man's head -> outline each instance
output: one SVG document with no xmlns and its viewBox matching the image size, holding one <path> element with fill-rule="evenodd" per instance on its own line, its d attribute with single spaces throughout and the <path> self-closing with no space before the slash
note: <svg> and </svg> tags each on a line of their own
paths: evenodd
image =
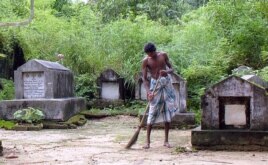
<svg viewBox="0 0 268 165">
<path fill-rule="evenodd" d="M 155 55 L 156 49 L 155 45 L 152 43 L 147 43 L 144 47 L 144 52 L 149 56 L 153 57 Z"/>
</svg>

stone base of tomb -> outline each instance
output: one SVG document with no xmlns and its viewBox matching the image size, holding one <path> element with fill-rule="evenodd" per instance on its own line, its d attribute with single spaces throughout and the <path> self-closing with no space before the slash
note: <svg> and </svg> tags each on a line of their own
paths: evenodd
<svg viewBox="0 0 268 165">
<path fill-rule="evenodd" d="M 3 152 L 2 141 L 0 141 L 0 156 L 3 156 Z"/>
<path fill-rule="evenodd" d="M 96 100 L 89 101 L 87 107 L 90 108 L 95 108 L 102 109 L 107 108 L 118 107 L 124 105 L 125 101 L 124 103 L 124 100 L 118 99 L 113 100 L 105 99 L 94 99 Z"/>
<path fill-rule="evenodd" d="M 72 98 L 48 99 L 25 99 L 9 100 L 5 100 L 0 102 L 0 119 L 10 120 L 14 119 L 13 115 L 17 110 L 30 107 L 37 108 L 41 110 L 42 110 L 45 115 L 45 120 L 65 121 L 82 110 L 86 110 L 85 101 L 83 98 L 78 98 L 74 97 Z"/>
<path fill-rule="evenodd" d="M 202 131 L 200 127 L 196 127 L 198 128 L 193 129 L 191 135 L 191 139 L 192 145 L 195 149 L 202 150 L 227 150 L 248 151 L 268 151 L 268 131 L 263 131 L 241 130 L 203 130 Z"/>
<path fill-rule="evenodd" d="M 43 125 L 42 123 L 34 124 L 27 123 L 19 124 L 18 123 L 14 126 L 14 130 L 19 131 L 38 131 L 43 129 Z"/>
<path fill-rule="evenodd" d="M 172 128 L 187 129 L 195 127 L 195 115 L 194 113 L 186 112 L 184 113 L 178 113 L 172 118 L 171 127 Z M 158 124 L 154 124 L 153 127 L 156 128 L 164 128 L 164 123 L 160 123 Z M 147 116 L 146 114 L 145 119 L 142 125 L 144 127 L 146 126 L 148 115 Z M 141 116 L 140 114 L 140 121 L 141 121 L 143 117 L 143 113 Z"/>
</svg>

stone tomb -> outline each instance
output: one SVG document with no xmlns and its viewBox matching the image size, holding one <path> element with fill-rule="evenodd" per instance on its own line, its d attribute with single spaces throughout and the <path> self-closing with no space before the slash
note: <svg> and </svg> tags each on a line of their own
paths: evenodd
<svg viewBox="0 0 268 165">
<path fill-rule="evenodd" d="M 93 105 L 89 105 L 92 107 L 99 108 L 104 108 L 114 106 L 114 107 L 123 105 L 124 104 L 126 89 L 124 85 L 124 78 L 120 77 L 114 70 L 110 69 L 105 69 L 107 70 L 103 71 L 97 79 L 98 93 L 99 97 L 91 103 Z"/>
<path fill-rule="evenodd" d="M 180 127 L 189 125 L 193 125 L 195 124 L 195 120 L 194 113 L 188 112 L 187 111 L 186 98 L 187 100 L 187 88 L 186 86 L 187 82 L 180 76 L 174 73 L 173 72 L 170 76 L 175 92 L 177 100 L 179 104 L 179 110 L 174 117 L 172 123 L 173 126 L 177 126 Z M 142 74 L 141 72 L 137 78 L 136 78 L 135 97 L 135 99 L 140 100 L 147 100 L 146 92 L 142 78 Z M 150 75 L 148 72 L 148 79 L 150 79 Z M 143 114 L 141 117 L 142 118 Z"/>
<path fill-rule="evenodd" d="M 101 73 L 100 77 L 98 77 L 97 82 L 97 84 L 99 88 L 99 98 L 105 100 L 124 100 L 124 79 L 119 76 L 116 72 L 111 69 L 108 69 Z"/>
<path fill-rule="evenodd" d="M 72 116 L 80 111 L 80 110 L 85 109 L 85 100 L 81 98 L 74 97 L 74 86 L 73 73 L 68 69 L 58 63 L 40 60 L 30 60 L 30 61 L 18 68 L 15 72 L 15 92 L 16 100 L 6 100 L 0 102 L 0 119 L 13 119 L 13 113 L 18 110 L 29 107 L 39 108 L 43 111 L 45 115 L 45 119 L 52 120 L 56 120 L 63 121 L 67 120 Z"/>
<path fill-rule="evenodd" d="M 205 93 L 202 97 L 201 105 L 202 111 L 201 127 L 192 130 L 192 145 L 198 149 L 213 149 L 218 150 L 222 149 L 241 150 L 268 150 L 268 122 L 267 124 L 268 116 L 268 99 L 265 82 L 254 75 L 246 75 L 241 78 L 236 76 L 231 76 L 227 78 L 207 89 Z"/>
</svg>

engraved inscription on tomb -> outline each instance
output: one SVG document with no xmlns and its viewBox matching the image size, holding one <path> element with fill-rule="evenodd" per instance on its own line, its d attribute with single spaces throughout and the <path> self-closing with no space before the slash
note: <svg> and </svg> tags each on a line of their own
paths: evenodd
<svg viewBox="0 0 268 165">
<path fill-rule="evenodd" d="M 44 76 L 44 72 L 25 72 L 27 73 L 23 73 L 23 81 L 24 97 L 25 99 L 32 98 L 44 98 L 45 96 L 45 89 L 44 84 L 45 79 Z"/>
</svg>

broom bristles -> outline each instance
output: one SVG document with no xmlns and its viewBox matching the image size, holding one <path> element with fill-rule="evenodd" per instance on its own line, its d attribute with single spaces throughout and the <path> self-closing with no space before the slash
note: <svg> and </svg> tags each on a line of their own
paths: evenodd
<svg viewBox="0 0 268 165">
<path fill-rule="evenodd" d="M 132 137 L 128 143 L 125 148 L 127 149 L 131 148 L 131 146 L 135 144 L 137 141 L 140 131 L 141 128 L 139 127 L 136 131 L 134 135 Z"/>
</svg>

